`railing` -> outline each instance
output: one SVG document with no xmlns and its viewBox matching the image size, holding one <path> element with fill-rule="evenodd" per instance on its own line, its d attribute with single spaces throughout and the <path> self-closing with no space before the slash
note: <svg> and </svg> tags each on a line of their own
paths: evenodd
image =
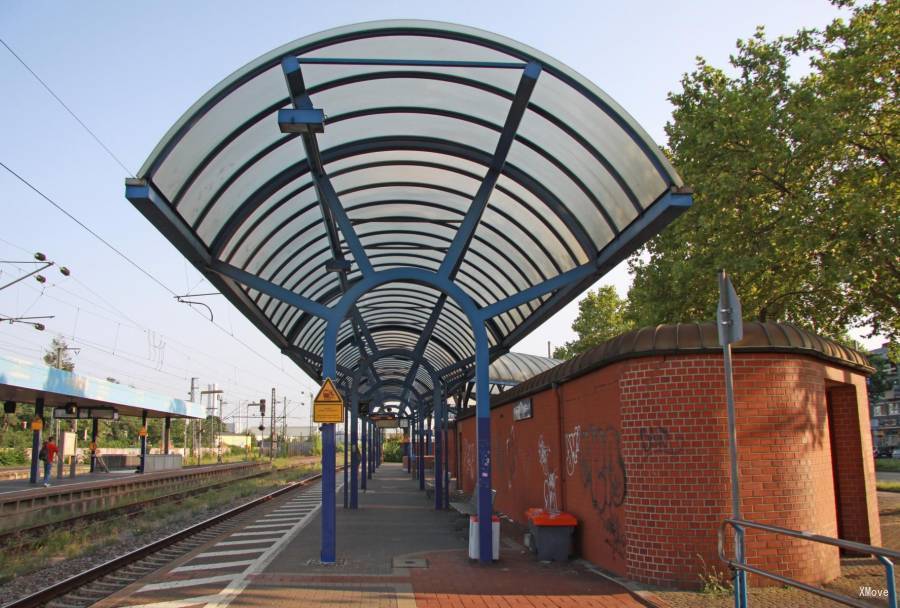
<svg viewBox="0 0 900 608">
<path fill-rule="evenodd" d="M 718 548 L 719 558 L 733 569 L 753 573 L 834 601 L 844 605 L 862 608 L 872 608 L 870 604 L 789 578 L 730 559 L 725 554 L 725 545 L 726 527 L 731 525 L 742 538 L 745 527 L 772 533 L 830 545 L 875 557 L 884 566 L 886 579 L 885 589 L 889 608 L 897 608 L 897 597 L 894 576 L 894 563 L 888 558 L 900 559 L 900 552 L 893 551 L 860 543 L 814 534 L 809 532 L 792 530 L 775 526 L 766 525 L 742 519 L 725 519 L 718 532 Z M 736 598 L 736 607 L 747 608 L 746 598 L 740 599 Z"/>
</svg>

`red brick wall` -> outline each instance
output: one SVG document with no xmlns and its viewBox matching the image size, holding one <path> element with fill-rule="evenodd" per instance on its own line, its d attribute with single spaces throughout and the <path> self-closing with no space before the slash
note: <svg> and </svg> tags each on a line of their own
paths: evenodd
<svg viewBox="0 0 900 608">
<path fill-rule="evenodd" d="M 682 587 L 698 587 L 701 575 L 714 568 L 723 571 L 716 552 L 717 527 L 731 514 L 727 431 L 722 359 L 719 355 L 651 356 L 615 363 L 533 396 L 534 419 L 512 422 L 512 403 L 492 411 L 492 473 L 497 509 L 522 522 L 525 508 L 544 505 L 546 487 L 556 489 L 558 506 L 579 518 L 577 545 L 580 555 L 608 570 L 644 582 Z M 844 524 L 863 542 L 878 542 L 878 518 L 868 431 L 864 377 L 801 355 L 736 353 L 734 367 L 743 517 L 754 521 L 836 537 L 837 518 L 826 390 L 838 377 L 846 388 L 831 391 L 836 424 L 842 429 L 837 441 L 841 486 L 848 489 L 840 508 Z M 836 548 L 748 531 L 747 544 L 749 563 L 812 583 L 828 581 L 840 573 Z M 472 492 L 475 477 L 466 465 L 468 449 L 474 464 L 474 418 L 459 421 L 464 491 Z M 546 456 L 545 466 L 540 463 L 541 444 Z M 772 584 L 764 578 L 751 584 Z"/>
</svg>

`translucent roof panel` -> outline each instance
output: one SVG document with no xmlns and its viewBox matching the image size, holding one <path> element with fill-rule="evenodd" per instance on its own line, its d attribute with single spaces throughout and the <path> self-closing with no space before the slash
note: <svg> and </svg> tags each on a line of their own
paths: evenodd
<svg viewBox="0 0 900 608">
<path fill-rule="evenodd" d="M 658 148 L 634 120 L 598 87 L 558 61 L 517 42 L 469 27 L 424 21 L 388 21 L 351 25 L 315 34 L 279 47 L 234 72 L 197 101 L 161 140 L 137 176 L 153 190 L 161 208 L 143 213 L 267 335 L 311 376 L 320 375 L 326 323 L 257 283 L 290 292 L 329 308 L 362 277 L 366 266 L 354 258 L 350 240 L 319 195 L 324 180 L 332 190 L 374 272 L 408 267 L 435 273 L 440 267 L 487 175 L 499 170 L 483 211 L 452 280 L 479 307 L 486 307 L 597 259 L 613 241 L 628 252 L 650 235 L 633 229 L 665 195 L 683 185 Z M 385 284 L 359 298 L 338 332 L 338 379 L 346 386 L 356 371 L 369 387 L 381 383 L 394 399 L 432 389 L 431 370 L 439 370 L 445 381 L 462 382 L 473 372 L 474 338 L 461 306 L 432 287 L 407 281 Z M 598 264 L 596 275 L 561 291 L 545 293 L 492 318 L 486 325 L 492 355 L 500 355 L 603 272 Z M 278 111 L 293 108 L 300 99 L 325 113 L 324 131 L 315 135 L 281 132 Z M 299 62 L 303 82 L 285 80 L 282 59 Z M 530 93 L 521 93 L 527 67 L 536 78 Z M 223 264 L 254 279 L 248 282 L 218 270 Z M 510 144 L 502 159 L 494 155 L 506 140 Z M 345 272 L 333 272 L 336 261 L 346 265 Z"/>
</svg>

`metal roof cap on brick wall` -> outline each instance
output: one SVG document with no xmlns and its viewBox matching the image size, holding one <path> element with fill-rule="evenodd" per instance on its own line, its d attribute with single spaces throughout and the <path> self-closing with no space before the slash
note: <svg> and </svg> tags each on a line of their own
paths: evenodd
<svg viewBox="0 0 900 608">
<path fill-rule="evenodd" d="M 588 351 L 545 372 L 531 378 L 492 399 L 493 408 L 528 396 L 562 382 L 570 380 L 617 361 L 631 358 L 678 354 L 722 353 L 718 343 L 717 328 L 714 322 L 662 325 L 634 330 L 607 341 Z M 868 375 L 874 372 L 866 357 L 859 352 L 790 324 L 769 322 L 744 322 L 744 338 L 732 346 L 735 353 L 792 353 L 810 356 L 847 367 Z"/>
</svg>

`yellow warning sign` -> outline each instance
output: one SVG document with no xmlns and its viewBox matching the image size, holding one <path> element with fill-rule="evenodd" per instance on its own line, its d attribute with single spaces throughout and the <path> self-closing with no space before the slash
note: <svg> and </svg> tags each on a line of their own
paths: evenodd
<svg viewBox="0 0 900 608">
<path fill-rule="evenodd" d="M 31 429 L 35 431 L 39 431 L 42 430 L 43 426 L 43 422 L 41 418 L 35 418 L 31 423 Z"/>
<path fill-rule="evenodd" d="M 139 431 L 139 436 L 142 437 L 146 437 L 147 435 L 147 428 L 145 427 L 141 427 Z"/>
<path fill-rule="evenodd" d="M 316 423 L 339 423 L 343 422 L 344 412 L 344 403 L 342 398 L 330 378 L 326 378 L 325 381 L 315 399 L 313 405 L 313 418 Z"/>
</svg>

